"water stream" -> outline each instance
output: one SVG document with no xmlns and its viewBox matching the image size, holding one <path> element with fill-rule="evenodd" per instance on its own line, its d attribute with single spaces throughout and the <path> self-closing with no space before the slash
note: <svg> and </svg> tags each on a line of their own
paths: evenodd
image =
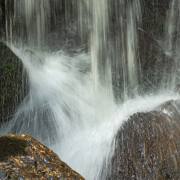
<svg viewBox="0 0 180 180">
<path fill-rule="evenodd" d="M 15 53 L 21 58 L 28 73 L 30 84 L 30 92 L 27 98 L 19 108 L 14 118 L 5 129 L 5 133 L 11 131 L 19 133 L 26 133 L 31 134 L 52 148 L 55 152 L 59 154 L 62 160 L 63 160 L 89 180 L 96 179 L 105 179 L 102 173 L 102 168 L 106 168 L 106 165 L 113 152 L 113 148 L 114 138 L 120 126 L 133 114 L 139 112 L 149 112 L 164 102 L 174 99 L 178 99 L 179 96 L 169 91 L 164 92 L 162 91 L 144 96 L 137 96 L 129 99 L 117 105 L 104 91 L 98 92 L 94 90 L 93 79 L 89 70 L 91 65 L 89 62 L 90 58 L 87 54 L 81 54 L 71 57 L 63 52 L 51 53 L 33 52 L 29 51 L 12 48 Z"/>
<path fill-rule="evenodd" d="M 114 1 L 106 0 L 81 0 L 77 1 L 37 0 L 14 0 L 13 15 L 6 17 L 6 36 L 9 46 L 22 61 L 28 75 L 29 83 L 29 94 L 24 100 L 11 121 L 0 131 L 4 133 L 9 132 L 28 133 L 41 140 L 56 151 L 63 160 L 89 180 L 96 179 L 105 179 L 102 173 L 102 168 L 106 168 L 106 164 L 113 152 L 113 147 L 114 137 L 122 123 L 135 113 L 140 112 L 146 112 L 152 110 L 162 103 L 169 100 L 178 98 L 177 95 L 168 89 L 164 90 L 160 89 L 156 92 L 144 95 L 140 94 L 140 76 L 141 68 L 139 58 L 139 53 L 138 43 L 139 39 L 138 30 L 142 22 L 142 6 L 140 0 L 133 1 L 119 0 Z M 172 0 L 171 10 L 167 15 L 167 32 L 163 41 L 167 41 L 167 47 L 163 48 L 171 55 L 173 50 L 173 34 L 176 30 L 178 23 L 177 21 L 179 9 L 174 10 L 176 1 Z M 68 44 L 72 42 L 70 37 L 74 38 L 74 31 L 76 35 L 75 48 L 72 54 L 64 45 L 53 51 L 47 41 L 52 29 L 56 29 L 53 36 L 52 41 L 57 44 L 61 41 Z M 162 82 L 177 84 L 177 80 L 173 78 L 178 74 L 173 74 L 168 81 Z M 61 33 L 63 28 L 66 29 L 62 40 L 58 38 Z M 175 49 L 178 53 L 178 41 Z M 178 62 L 178 56 L 172 56 Z M 114 22 L 112 25 L 112 18 Z"/>
</svg>

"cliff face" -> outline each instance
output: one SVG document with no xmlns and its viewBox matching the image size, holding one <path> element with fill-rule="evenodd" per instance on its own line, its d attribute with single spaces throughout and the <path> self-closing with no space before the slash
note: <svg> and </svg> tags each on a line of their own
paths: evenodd
<svg viewBox="0 0 180 180">
<path fill-rule="evenodd" d="M 18 105 L 21 103 L 27 92 L 27 89 L 26 76 L 23 69 L 23 66 L 20 60 L 6 45 L 0 42 L 0 122 L 5 122 L 12 118 L 12 116 L 14 113 Z"/>
<path fill-rule="evenodd" d="M 1 146 L 0 151 L 0 179 L 7 179 L 11 180 L 16 179 L 38 179 L 42 180 L 51 179 L 56 179 L 77 180 L 83 180 L 85 179 L 73 170 L 66 164 L 60 160 L 58 156 L 51 150 L 33 138 L 29 136 L 25 135 L 9 135 L 7 136 L 0 137 L 0 142 Z"/>
</svg>

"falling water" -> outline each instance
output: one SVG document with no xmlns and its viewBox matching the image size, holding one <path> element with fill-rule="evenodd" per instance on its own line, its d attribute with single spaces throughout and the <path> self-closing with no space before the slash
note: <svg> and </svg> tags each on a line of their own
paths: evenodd
<svg viewBox="0 0 180 180">
<path fill-rule="evenodd" d="M 138 68 L 138 48 L 137 50 L 138 44 L 138 31 L 137 22 L 140 23 L 141 19 L 141 10 L 140 1 L 134 1 L 129 7 L 129 11 L 127 17 L 127 60 L 128 76 L 128 80 L 129 88 L 135 89 L 133 93 L 139 93 L 137 92 L 138 82 L 138 71 L 140 67 L 140 65 Z"/>
<path fill-rule="evenodd" d="M 28 42 L 32 42 L 34 41 L 40 46 L 42 42 L 43 44 L 45 41 L 46 35 L 48 31 L 50 19 L 50 4 L 49 0 L 43 0 L 39 1 L 35 0 L 15 0 L 14 4 L 15 6 L 15 16 L 21 16 L 25 18 L 26 26 L 27 40 Z"/>
<path fill-rule="evenodd" d="M 80 1 L 79 10 L 79 15 L 80 31 L 83 37 L 88 28 L 91 30 L 89 47 L 91 56 L 92 66 L 92 74 L 93 76 L 95 89 L 99 89 L 102 85 L 106 91 L 107 95 L 113 96 L 112 88 L 114 90 L 114 81 L 122 81 L 121 86 L 122 93 L 121 94 L 122 99 L 125 99 L 138 93 L 138 86 L 140 67 L 139 61 L 138 44 L 138 27 L 141 22 L 141 5 L 139 0 L 138 1 L 128 2 L 120 0 L 115 2 L 113 2 L 106 0 L 95 1 L 90 0 L 86 1 Z M 116 28 L 112 23 L 113 19 L 111 18 L 115 18 L 115 22 Z M 116 30 L 115 34 L 111 34 L 114 30 L 115 28 Z M 121 76 L 119 79 L 119 75 Z"/>
<path fill-rule="evenodd" d="M 179 31 L 179 18 L 180 6 L 180 2 L 176 0 L 172 0 L 170 4 L 170 8 L 167 14 L 167 21 L 166 28 L 166 32 L 165 36 L 167 40 L 166 40 L 167 42 L 166 47 L 167 45 L 166 49 L 167 53 L 170 53 L 168 54 L 173 55 L 173 53 L 177 53 L 172 51 L 177 51 L 178 46 L 178 42 L 176 38 L 177 38 L 177 34 Z"/>
<path fill-rule="evenodd" d="M 179 55 L 180 41 L 179 35 L 180 29 L 180 2 L 177 0 L 172 0 L 170 3 L 170 8 L 168 12 L 167 13 L 166 27 L 165 36 L 165 46 L 164 44 L 165 53 L 172 59 L 170 60 L 174 62 L 171 72 L 171 76 L 170 74 L 168 81 L 167 79 L 165 84 L 172 88 L 175 88 L 175 85 L 178 84 L 179 78 L 178 80 L 179 70 L 179 65 L 180 67 L 179 61 L 180 53 Z"/>
<path fill-rule="evenodd" d="M 61 50 L 56 52 L 44 51 L 43 46 L 48 45 L 47 36 L 51 33 L 52 23 L 58 24 L 57 9 L 58 1 L 42 0 L 14 0 L 13 13 L 6 16 L 6 29 L 7 41 L 13 43 L 9 46 L 22 61 L 27 71 L 29 79 L 29 94 L 17 111 L 13 119 L 1 132 L 5 133 L 11 131 L 19 133 L 28 133 L 38 138 L 51 147 L 59 154 L 62 159 L 88 179 L 105 179 L 102 173 L 102 168 L 104 168 L 111 154 L 114 137 L 121 124 L 133 114 L 140 111 L 150 111 L 163 102 L 177 97 L 171 94 L 162 92 L 153 96 L 151 95 L 139 97 L 139 77 L 140 70 L 138 46 L 138 28 L 141 24 L 141 5 L 140 0 L 134 1 L 118 0 L 111 2 L 108 0 L 99 0 L 61 1 L 65 8 L 61 15 L 65 16 L 62 21 L 69 29 L 65 29 L 64 37 L 65 41 L 69 43 L 69 31 L 72 36 L 73 26 L 76 25 L 75 31 L 80 39 L 79 41 L 84 49 L 77 48 L 73 53 L 69 54 Z M 172 35 L 175 30 L 173 26 L 169 25 L 168 35 L 169 49 L 172 50 Z M 75 13 L 72 7 L 77 8 L 77 17 L 73 17 Z M 55 38 L 51 40 L 59 43 L 62 39 Z M 176 16 L 171 12 L 170 19 Z M 117 97 L 121 100 L 117 106 Z M 56 33 L 62 29 L 62 25 Z M 34 50 L 37 46 L 39 50 Z M 18 48 L 13 46 L 14 43 Z"/>
<path fill-rule="evenodd" d="M 51 13 L 50 6 L 50 1 L 48 0 L 43 0 L 39 1 L 35 0 L 16 0 L 12 1 L 8 0 L 4 0 L 6 1 L 6 13 L 7 11 L 6 18 L 6 39 L 9 41 L 13 41 L 14 44 L 17 40 L 18 42 L 19 43 L 25 43 L 32 46 L 40 46 L 44 45 L 48 31 L 49 30 Z"/>
<path fill-rule="evenodd" d="M 83 175 L 88 180 L 105 179 L 104 169 L 108 163 L 109 158 L 112 154 L 113 142 L 114 136 L 123 122 L 127 120 L 132 115 L 137 112 L 147 112 L 152 110 L 164 102 L 173 99 L 177 99 L 179 96 L 165 92 L 161 92 L 154 95 L 149 95 L 128 100 L 124 103 L 117 105 L 112 103 L 111 99 L 105 94 L 97 95 L 93 87 L 93 79 L 91 79 L 89 68 L 91 64 L 89 63 L 90 57 L 85 54 L 79 54 L 73 57 L 68 56 L 62 52 L 53 53 L 33 52 L 30 50 L 13 48 L 12 50 L 21 58 L 28 73 L 30 84 L 30 92 L 27 98 L 19 108 L 13 120 L 3 129 L 5 134 L 10 131 L 21 133 L 28 133 L 41 140 L 56 151 L 63 160 L 67 163 L 74 169 Z"/>
<path fill-rule="evenodd" d="M 117 9 L 113 9 L 114 4 L 107 0 L 98 0 L 100 1 L 90 0 L 86 1 L 82 0 L 75 3 L 70 1 L 59 3 L 55 0 L 51 1 L 47 0 L 38 1 L 32 0 L 15 0 L 14 4 L 8 0 L 6 0 L 7 4 L 7 9 L 6 24 L 7 24 L 6 29 L 7 40 L 16 43 L 41 49 L 48 44 L 48 41 L 55 41 L 59 42 L 55 36 L 52 40 L 46 39 L 50 33 L 51 26 L 54 25 L 54 29 L 57 25 L 57 19 L 58 13 L 63 14 L 56 6 L 59 6 L 60 10 L 64 4 L 65 11 L 64 13 L 64 26 L 69 23 L 70 24 L 67 28 L 70 29 L 74 24 L 68 22 L 74 18 L 75 14 L 72 10 L 72 6 L 78 7 L 76 20 L 71 21 L 78 21 L 77 32 L 77 36 L 80 36 L 82 39 L 86 37 L 85 44 L 87 42 L 92 64 L 91 66 L 92 72 L 92 76 L 94 80 L 94 88 L 98 90 L 103 88 L 109 96 L 113 96 L 112 90 L 114 86 L 112 80 L 119 78 L 119 72 L 124 72 L 120 75 L 123 79 L 118 80 L 122 82 L 123 96 L 126 97 L 137 94 L 138 85 L 140 68 L 138 54 L 138 33 L 137 29 L 141 21 L 141 8 L 140 1 L 130 2 L 126 2 L 121 0 L 117 1 Z M 111 32 L 113 31 L 112 18 L 114 12 L 115 14 L 117 27 L 117 32 L 120 32 L 114 41 Z M 63 28 L 58 26 L 57 33 Z M 84 34 L 90 34 L 89 37 Z M 111 45 L 113 40 L 115 44 Z M 51 22 L 56 22 L 55 25 Z M 66 32 L 70 30 L 65 29 Z M 119 14 L 120 11 L 124 12 Z M 13 13 L 11 12 L 13 7 Z M 115 64 L 116 68 L 113 67 Z"/>
<path fill-rule="evenodd" d="M 101 83 L 108 87 L 110 85 L 111 87 L 111 82 L 106 84 L 106 82 L 110 80 L 110 77 L 106 77 L 112 73 L 107 71 L 109 70 L 111 65 L 108 61 L 108 49 L 107 44 L 108 38 L 107 40 L 108 30 L 108 24 L 109 26 L 108 19 L 108 1 L 106 0 L 98 0 L 100 1 L 93 0 L 92 3 L 92 11 L 93 15 L 92 20 L 92 25 L 91 46 L 92 66 L 92 72 L 94 76 L 95 85 L 96 89 L 99 85 Z"/>
</svg>

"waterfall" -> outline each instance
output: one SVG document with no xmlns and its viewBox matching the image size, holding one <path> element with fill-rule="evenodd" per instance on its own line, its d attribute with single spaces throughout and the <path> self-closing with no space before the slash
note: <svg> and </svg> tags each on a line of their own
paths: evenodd
<svg viewBox="0 0 180 180">
<path fill-rule="evenodd" d="M 7 11 L 6 18 L 6 38 L 8 41 L 12 41 L 14 44 L 17 40 L 19 44 L 20 43 L 25 43 L 30 45 L 31 46 L 35 46 L 39 47 L 43 45 L 44 45 L 49 28 L 51 19 L 51 15 L 50 2 L 49 0 L 43 0 L 39 1 L 35 0 L 16 0 L 12 1 L 8 0 L 4 0 L 6 1 L 6 13 Z"/>
<path fill-rule="evenodd" d="M 6 19 L 6 40 L 10 47 L 14 52 L 22 61 L 28 75 L 29 81 L 29 93 L 20 106 L 11 121 L 4 126 L 0 131 L 2 133 L 12 132 L 21 133 L 28 133 L 39 139 L 55 150 L 60 155 L 61 159 L 65 161 L 89 180 L 105 179 L 104 171 L 113 152 L 114 138 L 118 130 L 124 121 L 128 120 L 131 115 L 140 111 L 146 112 L 152 110 L 165 101 L 178 98 L 173 93 L 159 92 L 152 95 L 141 96 L 140 91 L 140 80 L 141 66 L 139 58 L 139 34 L 138 29 L 141 25 L 142 21 L 142 8 L 140 0 L 58 0 L 6 0 L 6 6 L 7 10 Z M 174 43 L 173 38 L 179 24 L 178 20 L 179 6 L 178 0 L 173 0 L 168 16 L 167 34 L 165 35 L 166 45 L 165 49 L 174 57 L 174 48 L 178 54 L 179 42 Z M 53 49 L 54 45 L 59 48 Z"/>
<path fill-rule="evenodd" d="M 149 95 L 126 100 L 126 102 L 119 104 L 112 103 L 110 97 L 105 94 L 94 91 L 94 83 L 89 70 L 91 66 L 90 62 L 90 57 L 86 54 L 82 53 L 72 57 L 62 52 L 51 53 L 37 52 L 23 49 L 11 48 L 19 58 L 21 58 L 28 73 L 30 84 L 30 93 L 19 108 L 13 119 L 5 127 L 1 129 L 0 133 L 14 132 L 19 133 L 27 133 L 32 135 L 48 145 L 59 155 L 61 159 L 81 174 L 88 180 L 98 180 L 105 179 L 107 166 L 109 159 L 113 154 L 114 140 L 116 133 L 121 125 L 125 121 L 136 112 L 147 112 L 152 110 L 164 102 L 172 99 L 176 99 L 179 97 L 171 93 L 161 92 L 154 95 Z"/>
<path fill-rule="evenodd" d="M 130 93 L 138 93 L 137 88 L 138 90 L 138 80 L 139 82 L 138 74 L 138 70 L 140 70 L 140 68 L 138 60 L 138 48 L 137 50 L 138 44 L 138 23 L 142 22 L 141 21 L 141 8 L 140 1 L 134 1 L 130 6 L 127 13 L 128 13 L 127 16 L 127 56 L 128 80 L 129 88 L 131 88 L 135 91 Z"/>
<path fill-rule="evenodd" d="M 95 1 L 92 1 L 92 25 L 91 46 L 92 72 L 94 76 L 95 87 L 99 87 L 100 82 L 106 86 L 111 85 L 112 84 L 108 84 L 107 81 L 110 81 L 110 77 L 106 77 L 112 72 L 109 73 L 108 70 L 111 69 L 111 65 L 108 61 L 108 46 L 107 48 L 108 41 L 107 37 L 108 33 L 108 24 L 109 26 L 108 17 L 108 2 L 107 0 L 103 0 L 97 1 L 93 0 Z"/>
<path fill-rule="evenodd" d="M 166 48 L 167 52 L 171 55 L 174 55 L 172 54 L 177 52 L 173 52 L 174 50 L 177 51 L 178 45 L 179 45 L 177 40 L 176 37 L 177 39 L 177 34 L 179 31 L 179 18 L 180 6 L 180 2 L 176 0 L 172 0 L 170 4 L 170 8 L 167 14 L 166 32 L 166 34 L 165 35 L 167 43 L 166 46 L 167 46 Z"/>
<path fill-rule="evenodd" d="M 180 2 L 177 0 L 172 0 L 170 3 L 170 7 L 168 12 L 167 13 L 166 23 L 165 25 L 164 46 L 164 50 L 166 54 L 166 55 L 170 57 L 171 61 L 173 61 L 173 66 L 167 68 L 170 69 L 170 73 L 169 78 L 166 77 L 166 78 L 163 82 L 164 85 L 169 88 L 175 88 L 179 81 L 179 79 L 178 77 L 180 72 L 179 71 L 180 63 L 179 65 L 179 61 L 180 53 L 179 55 L 180 41 L 179 35 L 180 27 Z M 167 72 L 166 74 L 164 76 L 167 76 Z"/>
<path fill-rule="evenodd" d="M 123 96 L 136 95 L 138 91 L 138 84 L 139 78 L 138 73 L 140 66 L 139 67 L 138 50 L 137 48 L 138 44 L 138 26 L 141 21 L 141 5 L 139 0 L 134 2 L 130 2 L 126 3 L 125 1 L 119 0 L 116 8 L 120 8 L 114 10 L 112 6 L 115 4 L 107 0 L 94 1 L 88 0 L 86 3 L 84 8 L 88 10 L 88 15 L 84 15 L 82 8 L 83 8 L 81 3 L 80 10 L 80 23 L 83 19 L 84 16 L 86 19 L 83 25 L 91 28 L 90 50 L 92 62 L 92 72 L 95 84 L 95 88 L 103 86 L 107 91 L 110 96 L 113 96 L 112 93 L 113 86 L 112 79 L 116 79 L 119 77 L 116 77 L 119 73 L 121 71 L 123 71 L 123 87 L 124 91 Z M 112 41 L 111 32 L 113 32 L 111 23 L 112 19 L 112 12 L 115 13 L 115 18 L 118 18 L 116 24 L 120 28 L 116 30 L 121 32 L 120 33 L 115 41 L 117 43 L 114 45 L 110 45 Z M 120 17 L 118 17 L 119 12 L 124 11 L 125 8 L 126 12 L 120 14 Z M 118 71 L 114 75 L 115 77 L 112 75 L 113 71 Z M 112 68 L 115 63 L 116 69 Z M 116 47 L 116 44 L 120 44 L 120 46 Z M 113 55 L 117 53 L 117 57 Z M 124 17 L 127 20 L 123 20 Z M 80 27 L 82 28 L 82 22 Z M 114 51 L 110 49 L 116 49 Z M 124 31 L 127 30 L 127 32 Z"/>
<path fill-rule="evenodd" d="M 49 39 L 47 38 L 50 33 L 50 29 L 53 27 L 64 28 L 57 25 L 57 19 L 58 13 L 63 16 L 64 26 L 69 23 L 64 31 L 69 31 L 73 25 L 71 21 L 77 21 L 78 23 L 76 36 L 87 39 L 81 42 L 85 42 L 87 45 L 89 53 L 91 56 L 91 64 L 92 76 L 94 80 L 94 88 L 98 90 L 100 89 L 104 89 L 107 95 L 113 97 L 113 93 L 114 85 L 112 81 L 114 80 L 122 81 L 121 85 L 123 90 L 123 97 L 133 96 L 137 94 L 140 68 L 138 53 L 138 27 L 141 21 L 141 7 L 140 0 L 133 2 L 130 1 L 126 2 L 121 0 L 117 1 L 117 5 L 116 9 L 113 9 L 114 4 L 108 0 L 98 0 L 100 1 L 91 0 L 85 1 L 83 0 L 75 2 L 67 1 L 58 2 L 55 0 L 51 1 L 47 0 L 38 1 L 32 0 L 15 0 L 14 4 L 8 0 L 6 0 L 8 12 L 12 12 L 9 16 L 7 13 L 7 25 L 6 29 L 7 33 L 7 40 L 16 43 L 41 49 L 48 44 Z M 118 29 L 115 31 L 119 32 L 116 37 L 110 33 L 113 33 L 112 16 L 114 16 Z M 72 7 L 78 8 L 76 14 L 72 8 Z M 52 39 L 50 40 L 58 43 L 60 41 L 56 39 Z M 65 8 L 63 12 L 56 7 L 59 6 L 59 9 Z M 73 15 L 77 15 L 78 16 L 74 19 Z M 57 34 L 60 29 L 57 29 L 56 35 Z M 88 36 L 85 34 L 91 34 Z M 68 41 L 68 37 L 65 37 Z"/>
</svg>

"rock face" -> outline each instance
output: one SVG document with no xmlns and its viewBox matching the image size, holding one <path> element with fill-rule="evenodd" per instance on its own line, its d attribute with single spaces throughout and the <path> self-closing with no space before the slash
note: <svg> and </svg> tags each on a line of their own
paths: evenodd
<svg viewBox="0 0 180 180">
<path fill-rule="evenodd" d="M 0 43 L 0 123 L 3 122 L 8 121 L 11 117 L 15 110 L 26 94 L 27 90 L 26 85 L 26 78 L 24 73 L 23 72 L 23 66 L 21 62 L 16 56 L 6 45 L 1 42 Z"/>
<path fill-rule="evenodd" d="M 141 82 L 142 88 L 146 91 L 154 89 L 158 89 L 161 85 L 164 75 L 164 73 L 169 74 L 170 74 L 173 68 L 174 61 L 172 57 L 167 56 L 165 52 L 166 49 L 163 49 L 164 44 L 165 32 L 167 31 L 166 26 L 167 14 L 170 7 L 170 1 L 157 0 L 156 2 L 151 0 L 143 0 L 141 1 L 142 7 L 142 25 L 139 29 L 139 55 L 141 67 Z"/>
<path fill-rule="evenodd" d="M 5 1 L 4 0 L 0 0 L 0 37 L 1 39 L 4 34 L 5 30 L 5 28 L 4 30 L 5 24 Z"/>
<path fill-rule="evenodd" d="M 111 161 L 110 165 L 111 167 L 108 173 L 107 180 L 142 179 L 157 179 L 161 180 L 168 179 L 173 179 L 178 180 L 180 176 L 180 114 L 178 110 L 180 106 L 179 102 L 171 101 L 157 108 L 157 111 L 146 113 L 139 113 L 132 116 L 123 126 L 116 135 L 114 154 Z"/>
<path fill-rule="evenodd" d="M 36 140 L 29 136 L 25 135 L 19 135 L 21 136 L 13 135 L 6 136 L 0 137 L 0 146 L 1 144 L 0 153 L 0 179 L 27 179 L 40 179 L 44 180 L 49 179 L 54 179 L 77 180 L 84 180 L 84 178 L 74 171 L 68 166 L 58 158 L 58 156 L 45 146 Z"/>
</svg>

